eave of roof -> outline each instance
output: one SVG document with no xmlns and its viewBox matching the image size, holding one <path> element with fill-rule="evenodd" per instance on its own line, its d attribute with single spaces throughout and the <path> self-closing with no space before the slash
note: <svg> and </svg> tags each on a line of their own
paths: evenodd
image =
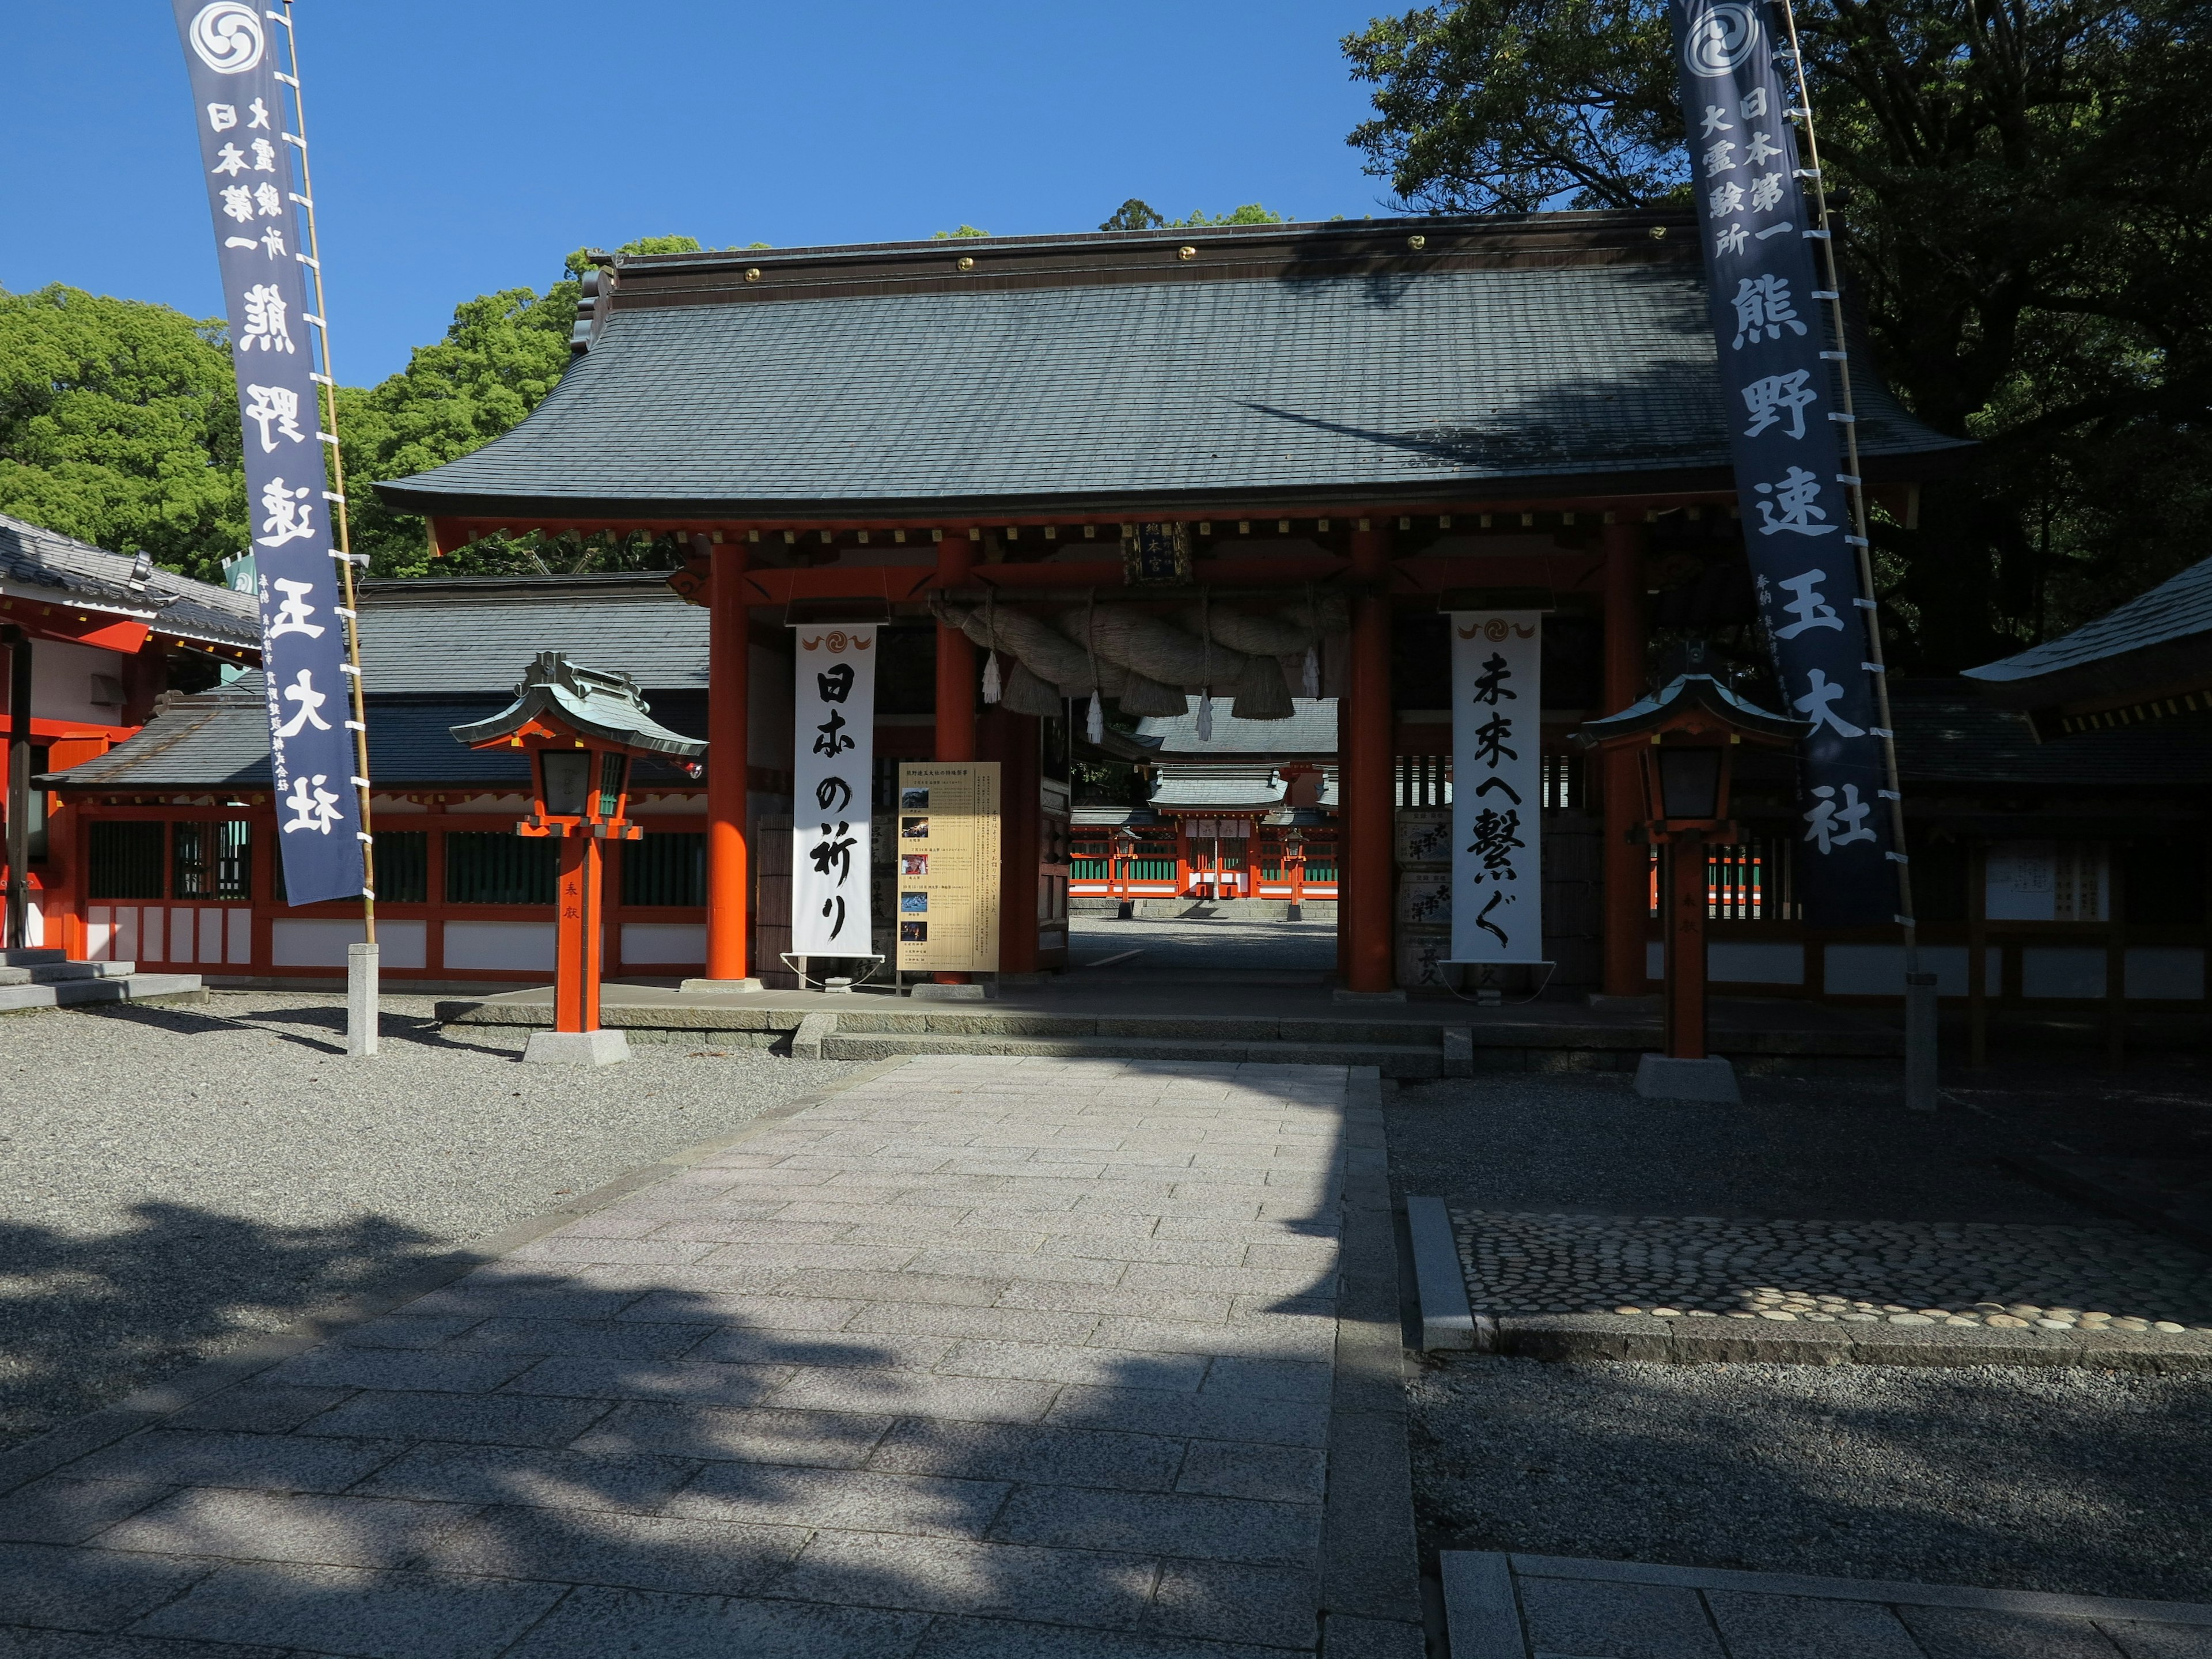
<svg viewBox="0 0 2212 1659">
<path fill-rule="evenodd" d="M 489 522 L 884 520 L 969 513 L 1172 514 L 1185 509 L 1346 505 L 1729 490 L 1724 422 L 1690 216 L 1658 211 L 1370 222 L 612 258 L 582 328 L 592 345 L 528 421 L 467 458 L 376 489 L 404 510 Z M 1924 476 L 1964 445 L 1921 427 L 1859 373 L 1860 432 L 1870 479 Z"/>
<path fill-rule="evenodd" d="M 1964 671 L 1964 676 L 1994 702 L 2010 708 L 2083 711 L 2212 688 L 2212 559 L 2206 559 L 2077 629 L 2002 659 Z"/>
<path fill-rule="evenodd" d="M 252 597 L 154 567 L 139 583 L 134 580 L 134 557 L 108 550 L 0 513 L 0 592 L 92 611 L 142 624 L 156 634 L 199 643 L 259 650 L 260 633 L 257 605 Z"/>
</svg>

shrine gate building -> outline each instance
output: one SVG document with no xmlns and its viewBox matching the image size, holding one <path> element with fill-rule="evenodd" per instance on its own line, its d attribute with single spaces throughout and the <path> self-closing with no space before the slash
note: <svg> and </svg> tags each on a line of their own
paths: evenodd
<svg viewBox="0 0 2212 1659">
<path fill-rule="evenodd" d="M 1750 612 L 1693 218 L 1639 211 L 1370 222 L 600 258 L 586 280 L 568 374 L 522 425 L 459 461 L 376 488 L 393 507 L 425 515 L 441 550 L 501 530 L 683 533 L 696 550 L 690 577 L 711 605 L 707 977 L 738 980 L 759 960 L 749 920 L 749 662 L 793 607 L 861 605 L 915 618 L 945 605 L 1051 608 L 1152 598 L 1126 586 L 1123 547 L 1146 526 L 1171 528 L 1190 550 L 1181 603 L 1340 605 L 1345 627 L 1327 642 L 1327 694 L 1339 697 L 1342 979 L 1356 993 L 1394 987 L 1393 835 L 1408 760 L 1447 753 L 1440 606 L 1455 593 L 1540 592 L 1573 667 L 1547 690 L 1547 750 L 1585 716 L 1620 708 L 1645 690 L 1650 589 L 1689 581 L 1713 617 Z M 979 704 L 977 649 L 944 619 L 935 628 L 932 756 L 1004 762 L 1006 810 L 1003 972 L 1053 966 L 1066 936 L 1049 926 L 1065 894 L 1066 823 L 1046 822 L 1035 714 Z M 1587 949 L 1592 977 L 1621 993 L 1644 989 L 1646 851 L 1626 838 L 1638 810 L 1626 779 L 1595 778 L 1585 793 L 1600 821 L 1587 854 L 1605 898 Z M 1856 384 L 1861 449 L 1874 499 L 1905 520 L 1955 442 L 1917 423 L 1870 378 Z"/>
</svg>

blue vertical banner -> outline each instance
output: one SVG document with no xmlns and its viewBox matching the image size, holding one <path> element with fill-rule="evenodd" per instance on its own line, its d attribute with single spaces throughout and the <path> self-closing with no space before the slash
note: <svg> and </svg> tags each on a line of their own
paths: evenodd
<svg viewBox="0 0 2212 1659">
<path fill-rule="evenodd" d="M 356 790 L 342 600 L 335 565 L 313 353 L 298 210 L 304 205 L 270 30 L 261 8 L 237 0 L 173 0 L 187 65 L 228 312 L 245 452 L 245 470 L 286 896 L 293 905 L 358 896 L 365 886 L 362 828 Z"/>
<path fill-rule="evenodd" d="M 1899 907 L 1881 728 L 1867 643 L 1872 596 L 1863 592 L 1842 447 L 1844 343 L 1828 338 L 1827 301 L 1817 277 L 1813 243 L 1827 234 L 1808 210 L 1796 137 L 1778 68 L 1789 61 L 1786 32 L 1777 28 L 1773 7 L 1736 0 L 1670 0 L 1670 14 L 1735 484 L 1760 616 L 1771 644 L 1774 670 L 1787 709 L 1814 727 L 1800 750 L 1802 789 L 1797 886 L 1806 923 L 1832 928 L 1893 923 Z"/>
</svg>

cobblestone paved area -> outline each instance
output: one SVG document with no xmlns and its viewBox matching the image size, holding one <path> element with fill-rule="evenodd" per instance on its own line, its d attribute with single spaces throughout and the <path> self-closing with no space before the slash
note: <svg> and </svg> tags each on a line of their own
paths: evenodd
<svg viewBox="0 0 2212 1659">
<path fill-rule="evenodd" d="M 1346 1079 L 1342 1069 L 929 1058 L 824 1100 L 465 1279 L 0 1497 L 0 1652 L 167 1654 L 239 1643 L 263 1659 L 307 1653 L 453 1659 L 732 1654 L 862 1659 L 1103 1656 L 1231 1659 L 1315 1645 L 1331 1406 Z"/>
<path fill-rule="evenodd" d="M 1620 1313 L 1688 1317 L 2125 1331 L 2212 1331 L 2212 1261 L 2185 1245 L 2128 1226 L 1734 1219 L 1701 1217 L 1594 1216 L 1454 1210 L 1454 1223 L 1474 1307 L 1492 1315 Z"/>
</svg>

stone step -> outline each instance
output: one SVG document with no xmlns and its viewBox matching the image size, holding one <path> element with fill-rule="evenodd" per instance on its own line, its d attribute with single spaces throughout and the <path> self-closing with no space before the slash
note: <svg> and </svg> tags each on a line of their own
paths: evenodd
<svg viewBox="0 0 2212 1659">
<path fill-rule="evenodd" d="M 854 999 L 855 1007 L 835 1009 L 840 1032 L 858 1035 L 956 1035 L 1065 1040 L 1104 1037 L 1218 1042 L 1279 1042 L 1439 1048 L 1441 1027 L 1433 1024 L 1377 1020 L 1291 1019 L 1245 1016 L 1095 1016 L 992 1010 L 988 1005 L 944 1005 L 926 1012 L 868 1007 L 872 1000 Z"/>
<path fill-rule="evenodd" d="M 135 969 L 135 963 L 57 960 L 27 965 L 0 966 L 0 987 L 57 983 L 70 981 L 128 977 Z"/>
<path fill-rule="evenodd" d="M 822 1058 L 859 1060 L 933 1054 L 1033 1056 L 1072 1059 L 1144 1060 L 1167 1062 L 1226 1062 L 1376 1066 L 1384 1078 L 1411 1080 L 1437 1078 L 1442 1074 L 1442 1049 L 1434 1045 L 1165 1039 L 1123 1036 L 1093 1036 L 1077 1038 L 1014 1037 L 975 1033 L 860 1033 L 844 1030 L 823 1033 L 819 1041 Z"/>
<path fill-rule="evenodd" d="M 101 1004 L 204 1001 L 208 996 L 199 975 L 190 974 L 131 973 L 121 976 L 69 979 L 46 983 L 0 986 L 0 1012 L 40 1008 Z"/>
<path fill-rule="evenodd" d="M 13 967 L 25 967 L 65 961 L 65 953 L 62 949 L 49 947 L 20 947 L 9 949 L 0 949 L 0 966 Z"/>
</svg>

